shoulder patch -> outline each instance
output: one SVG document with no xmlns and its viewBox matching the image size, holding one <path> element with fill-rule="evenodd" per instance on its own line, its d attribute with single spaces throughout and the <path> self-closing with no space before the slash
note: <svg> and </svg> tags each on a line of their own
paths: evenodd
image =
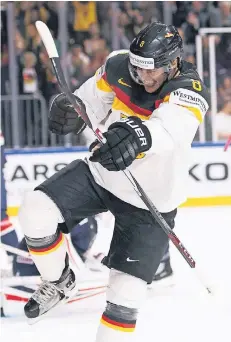
<svg viewBox="0 0 231 342">
<path fill-rule="evenodd" d="M 178 88 L 178 89 L 171 92 L 168 102 L 172 103 L 186 107 L 194 113 L 197 112 L 201 114 L 201 118 L 202 120 L 207 111 L 209 107 L 209 106 L 206 100 L 199 94 L 193 91 L 186 89 L 182 88 Z"/>
</svg>

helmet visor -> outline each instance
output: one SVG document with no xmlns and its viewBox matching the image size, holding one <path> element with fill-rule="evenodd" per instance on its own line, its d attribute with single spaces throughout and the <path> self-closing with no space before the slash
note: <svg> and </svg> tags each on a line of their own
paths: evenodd
<svg viewBox="0 0 231 342">
<path fill-rule="evenodd" d="M 163 66 L 159 68 L 155 68 L 154 58 L 146 58 L 138 56 L 135 55 L 130 52 L 129 54 L 130 68 L 129 70 L 132 77 L 136 82 L 152 89 L 152 91 L 156 91 L 163 83 L 166 79 L 169 72 L 171 68 L 170 64 Z"/>
</svg>

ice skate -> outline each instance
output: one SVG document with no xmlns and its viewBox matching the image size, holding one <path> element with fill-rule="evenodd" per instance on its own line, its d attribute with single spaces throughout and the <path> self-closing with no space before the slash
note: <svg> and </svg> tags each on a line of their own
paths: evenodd
<svg viewBox="0 0 231 342">
<path fill-rule="evenodd" d="M 66 266 L 59 280 L 55 282 L 43 281 L 37 290 L 33 294 L 25 306 L 24 309 L 25 314 L 29 320 L 28 321 L 29 324 L 33 324 L 40 320 L 43 316 L 54 308 L 59 304 L 64 303 L 73 295 L 77 292 L 74 272 L 67 266 Z"/>
</svg>

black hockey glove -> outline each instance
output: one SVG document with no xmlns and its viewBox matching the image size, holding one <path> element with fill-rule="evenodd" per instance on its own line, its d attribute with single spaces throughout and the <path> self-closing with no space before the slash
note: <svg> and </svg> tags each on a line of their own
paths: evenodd
<svg viewBox="0 0 231 342">
<path fill-rule="evenodd" d="M 98 162 L 109 171 L 116 171 L 125 170 L 136 158 L 139 153 L 144 152 L 150 149 L 152 144 L 151 134 L 146 126 L 142 123 L 141 119 L 134 116 L 132 116 L 126 119 L 116 122 L 109 126 L 108 131 L 103 134 L 107 141 L 106 143 L 92 153 L 94 154 L 89 158 L 93 162 Z M 97 145 L 97 141 L 94 141 L 91 145 L 89 149 L 91 152 L 96 145 Z"/>
<path fill-rule="evenodd" d="M 78 116 L 78 115 L 63 92 L 55 97 L 51 105 L 48 121 L 48 126 L 50 131 L 56 134 L 61 135 L 65 135 L 72 132 L 78 134 L 82 132 L 86 126 L 86 125 L 82 118 Z M 83 102 L 78 98 L 82 105 L 82 110 L 85 111 L 85 106 Z"/>
</svg>

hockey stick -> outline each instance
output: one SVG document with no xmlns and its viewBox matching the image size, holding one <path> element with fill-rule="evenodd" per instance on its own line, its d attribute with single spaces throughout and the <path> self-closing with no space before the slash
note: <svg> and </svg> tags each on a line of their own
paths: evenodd
<svg viewBox="0 0 231 342">
<path fill-rule="evenodd" d="M 36 21 L 36 27 L 43 42 L 47 51 L 49 57 L 52 63 L 57 80 L 60 87 L 62 91 L 66 95 L 68 99 L 79 116 L 81 117 L 96 136 L 97 138 L 103 145 L 106 141 L 101 132 L 98 128 L 94 129 L 88 116 L 86 111 L 82 111 L 81 105 L 76 98 L 72 93 L 69 88 L 66 82 L 62 69 L 59 56 L 56 47 L 55 43 L 47 25 L 41 21 Z M 132 185 L 134 190 L 141 199 L 154 218 L 181 254 L 192 269 L 195 269 L 196 265 L 195 261 L 188 251 L 177 236 L 172 230 L 160 213 L 149 198 L 140 185 L 134 177 L 129 170 L 124 170 L 123 172 Z M 211 291 L 207 285 L 204 285 L 208 293 L 211 293 Z"/>
<path fill-rule="evenodd" d="M 230 144 L 231 146 L 231 135 L 226 142 L 224 147 L 224 151 L 227 151 L 229 146 Z"/>
</svg>

